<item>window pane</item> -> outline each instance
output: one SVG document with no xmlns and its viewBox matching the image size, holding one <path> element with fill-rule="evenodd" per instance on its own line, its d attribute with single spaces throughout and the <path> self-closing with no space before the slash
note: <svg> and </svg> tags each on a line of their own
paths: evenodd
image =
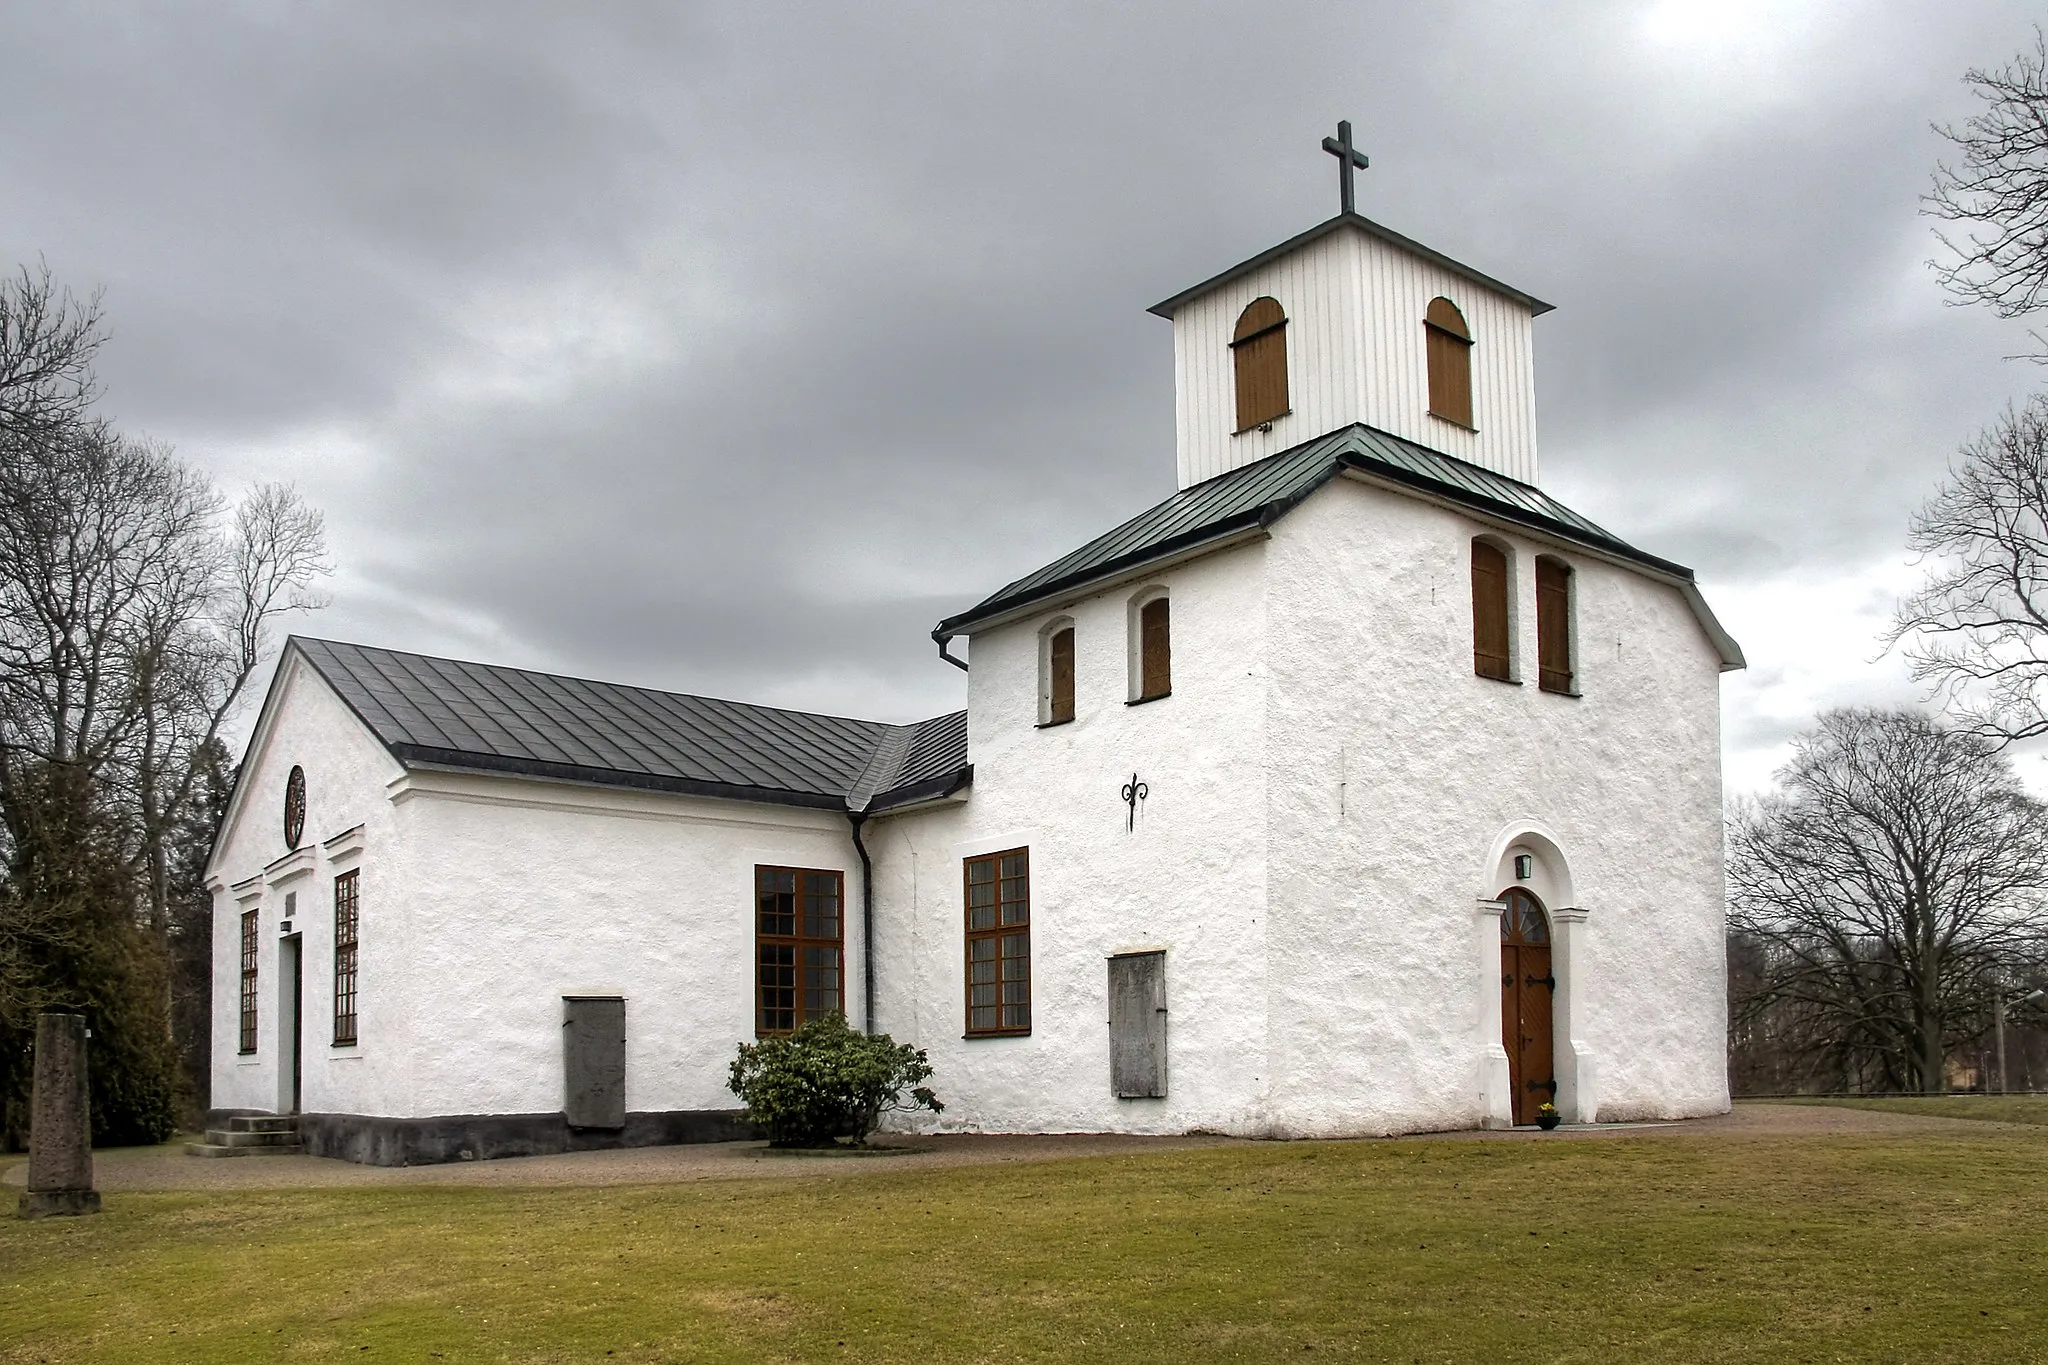
<svg viewBox="0 0 2048 1365">
<path fill-rule="evenodd" d="M 993 961 L 978 961 L 970 964 L 970 983 L 977 983 L 994 982 L 997 978 L 998 964 Z"/>
<path fill-rule="evenodd" d="M 968 880 L 970 884 L 988 882 L 994 880 L 995 866 L 993 859 L 972 860 L 968 864 Z"/>
<path fill-rule="evenodd" d="M 1027 855 L 1014 854 L 1005 856 L 1002 860 L 1002 876 L 1007 879 L 1020 878 L 1025 877 L 1027 870 Z"/>
<path fill-rule="evenodd" d="M 970 1011 L 970 1027 L 977 1030 L 993 1029 L 997 1027 L 998 1011 L 993 1005 L 985 1008 L 976 1008 Z"/>
<path fill-rule="evenodd" d="M 1007 1028 L 1026 1029 L 1030 1027 L 1029 1005 L 1004 1005 L 1001 1010 L 1002 1023 L 1000 1027 Z"/>
</svg>

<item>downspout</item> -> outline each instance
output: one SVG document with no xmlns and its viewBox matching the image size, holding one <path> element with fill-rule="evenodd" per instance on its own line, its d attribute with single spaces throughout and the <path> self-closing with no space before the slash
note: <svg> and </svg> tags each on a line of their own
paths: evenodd
<svg viewBox="0 0 2048 1365">
<path fill-rule="evenodd" d="M 932 637 L 936 643 L 940 657 L 945 661 L 964 671 L 969 671 L 969 663 L 950 654 L 949 645 L 952 635 L 943 635 L 935 631 Z"/>
<path fill-rule="evenodd" d="M 876 1032 L 873 891 L 873 871 L 871 859 L 862 839 L 862 827 L 868 817 L 864 812 L 848 811 L 852 841 L 862 865 L 864 1032 L 871 1036 Z"/>
</svg>

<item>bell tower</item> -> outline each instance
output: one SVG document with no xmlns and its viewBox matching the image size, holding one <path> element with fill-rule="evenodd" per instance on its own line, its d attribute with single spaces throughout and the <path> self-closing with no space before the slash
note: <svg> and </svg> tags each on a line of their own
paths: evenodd
<svg viewBox="0 0 2048 1365">
<path fill-rule="evenodd" d="M 1363 423 L 1526 483 L 1537 482 L 1532 320 L 1552 306 L 1375 222 L 1355 211 L 1354 172 L 1369 167 L 1345 123 L 1322 145 L 1340 164 L 1340 211 L 1336 216 L 1149 309 L 1172 322 L 1175 348 L 1177 463 L 1183 489 L 1354 423 Z"/>
</svg>

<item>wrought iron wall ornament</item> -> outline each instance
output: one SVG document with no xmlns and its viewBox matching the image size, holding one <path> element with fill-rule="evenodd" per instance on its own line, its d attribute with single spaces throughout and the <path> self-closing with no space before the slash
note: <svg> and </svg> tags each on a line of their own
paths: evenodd
<svg viewBox="0 0 2048 1365">
<path fill-rule="evenodd" d="M 1128 806 L 1127 833 L 1135 830 L 1135 816 L 1138 805 L 1146 799 L 1149 793 L 1148 785 L 1140 780 L 1135 771 L 1129 783 L 1125 784 L 1120 795 Z"/>
<path fill-rule="evenodd" d="M 296 765 L 290 770 L 285 793 L 283 815 L 285 841 L 289 850 L 296 850 L 302 838 L 306 809 L 305 777 L 302 768 Z"/>
</svg>

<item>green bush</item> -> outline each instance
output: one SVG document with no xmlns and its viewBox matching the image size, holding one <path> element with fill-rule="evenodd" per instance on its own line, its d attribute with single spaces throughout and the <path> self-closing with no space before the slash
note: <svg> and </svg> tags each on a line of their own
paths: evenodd
<svg viewBox="0 0 2048 1365">
<path fill-rule="evenodd" d="M 765 1131 L 776 1147 L 822 1147 L 844 1138 L 861 1145 L 886 1112 L 927 1109 L 936 1114 L 944 1107 L 931 1090 L 918 1084 L 933 1074 L 924 1051 L 896 1043 L 886 1034 L 868 1036 L 852 1030 L 841 1015 L 834 1013 L 808 1021 L 791 1035 L 740 1046 L 730 1071 L 729 1089 L 745 1103 L 749 1119 Z"/>
</svg>

